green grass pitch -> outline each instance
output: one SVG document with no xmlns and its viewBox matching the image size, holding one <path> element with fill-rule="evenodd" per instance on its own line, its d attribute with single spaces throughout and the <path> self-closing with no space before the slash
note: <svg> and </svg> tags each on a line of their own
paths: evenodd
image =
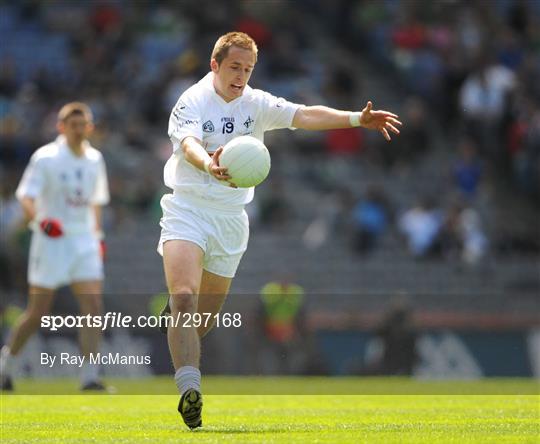
<svg viewBox="0 0 540 444">
<path fill-rule="evenodd" d="M 537 380 L 498 380 L 457 383 L 439 382 L 430 384 L 407 379 L 389 378 L 280 378 L 205 377 L 203 381 L 204 395 L 203 428 L 192 432 L 187 429 L 176 411 L 178 395 L 166 395 L 175 391 L 171 378 L 154 378 L 142 380 L 107 380 L 117 388 L 118 394 L 80 395 L 75 380 L 17 381 L 18 394 L 1 395 L 1 443 L 62 442 L 84 443 L 132 442 L 239 443 L 447 443 L 538 443 L 540 436 L 540 409 Z M 56 392 L 73 394 L 51 395 Z M 347 392 L 364 394 L 346 395 Z"/>
</svg>

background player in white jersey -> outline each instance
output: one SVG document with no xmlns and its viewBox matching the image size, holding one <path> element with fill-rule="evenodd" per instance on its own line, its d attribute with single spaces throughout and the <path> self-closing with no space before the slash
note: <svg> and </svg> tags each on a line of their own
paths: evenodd
<svg viewBox="0 0 540 444">
<path fill-rule="evenodd" d="M 15 358 L 31 335 L 39 328 L 41 317 L 50 311 L 56 288 L 69 284 L 79 303 L 81 314 L 99 315 L 102 311 L 103 256 L 104 252 L 103 235 L 101 227 L 101 206 L 108 203 L 109 195 L 105 164 L 101 153 L 90 145 L 87 140 L 93 129 L 93 117 L 90 109 L 85 103 L 74 102 L 64 105 L 58 115 L 57 128 L 60 134 L 56 140 L 40 148 L 33 154 L 16 191 L 16 196 L 22 205 L 25 217 L 33 231 L 28 266 L 29 297 L 27 308 L 16 324 L 7 343 L 0 352 L 0 376 L 3 389 L 13 389 L 12 375 Z M 99 381 L 98 367 L 88 362 L 89 355 L 98 351 L 101 335 L 100 329 L 84 327 L 79 332 L 81 353 L 86 357 L 81 373 L 81 388 L 103 390 L 103 384 Z"/>
<path fill-rule="evenodd" d="M 249 228 L 244 206 L 253 199 L 253 189 L 238 189 L 219 181 L 230 179 L 225 168 L 220 167 L 219 158 L 223 146 L 234 137 L 249 134 L 263 141 L 265 131 L 282 128 L 298 128 L 310 130 L 338 129 L 359 126 L 380 131 L 386 139 L 390 140 L 389 131 L 399 134 L 397 115 L 384 111 L 373 111 L 371 102 L 360 112 L 341 111 L 323 106 L 305 106 L 292 103 L 262 91 L 249 88 L 248 82 L 257 60 L 257 48 L 255 42 L 245 33 L 233 32 L 220 37 L 216 43 L 210 61 L 211 71 L 203 79 L 183 93 L 172 111 L 169 123 L 169 132 L 174 152 L 165 167 L 164 177 L 166 185 L 175 191 L 162 198 L 163 217 L 161 221 L 162 231 L 158 249 L 163 256 L 166 279 L 170 295 L 169 304 L 164 313 L 170 312 L 174 320 L 185 313 L 219 313 L 248 242 Z M 200 392 L 200 340 L 213 326 L 185 327 L 180 326 L 167 328 L 169 347 L 176 373 L 175 378 L 181 397 L 178 409 L 187 425 L 193 429 L 201 425 L 202 398 Z"/>
</svg>

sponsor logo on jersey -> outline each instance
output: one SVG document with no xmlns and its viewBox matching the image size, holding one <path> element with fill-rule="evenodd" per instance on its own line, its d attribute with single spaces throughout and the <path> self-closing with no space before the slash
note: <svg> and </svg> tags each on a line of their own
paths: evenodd
<svg viewBox="0 0 540 444">
<path fill-rule="evenodd" d="M 177 120 L 181 120 L 182 114 L 181 109 L 178 108 L 178 107 L 173 109 L 172 114 Z"/>
<path fill-rule="evenodd" d="M 181 116 L 181 111 L 185 109 L 186 107 L 186 105 L 182 102 L 180 100 L 174 108 L 172 112 L 172 113 L 176 119 L 180 120 Z"/>
<path fill-rule="evenodd" d="M 253 121 L 249 115 L 248 117 L 244 123 L 243 124 L 248 130 L 253 122 L 254 124 L 254 119 Z"/>
<path fill-rule="evenodd" d="M 213 123 L 210 119 L 203 124 L 203 131 L 209 133 L 214 132 L 215 130 Z"/>
<path fill-rule="evenodd" d="M 77 195 L 75 192 L 76 196 L 66 196 L 66 204 L 71 207 L 84 207 L 89 205 L 90 203 L 89 199 L 81 195 Z"/>
<path fill-rule="evenodd" d="M 185 126 L 196 125 L 200 124 L 198 120 L 185 120 L 177 124 L 176 128 L 176 132 Z"/>
</svg>

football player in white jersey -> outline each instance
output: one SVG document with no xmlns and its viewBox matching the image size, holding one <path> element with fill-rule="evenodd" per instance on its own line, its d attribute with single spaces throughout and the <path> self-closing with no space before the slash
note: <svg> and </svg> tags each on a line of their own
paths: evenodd
<svg viewBox="0 0 540 444">
<path fill-rule="evenodd" d="M 230 179 L 225 168 L 219 166 L 219 157 L 224 145 L 235 137 L 248 134 L 262 141 L 266 131 L 282 128 L 297 128 L 311 130 L 347 128 L 360 126 L 380 131 L 386 139 L 390 140 L 389 132 L 399 133 L 397 126 L 401 125 L 397 115 L 384 111 L 374 111 L 370 101 L 361 112 L 340 111 L 323 106 L 303 106 L 249 87 L 248 82 L 257 60 L 257 45 L 248 35 L 236 31 L 220 36 L 211 54 L 210 71 L 204 78 L 183 93 L 171 113 L 168 130 L 173 146 L 173 153 L 165 167 L 164 176 L 165 184 L 174 191 L 164 196 L 161 201 L 163 212 L 161 223 L 162 230 L 158 250 L 163 256 L 166 279 L 170 297 L 163 314 L 171 314 L 173 319 L 182 319 L 185 314 L 204 313 L 219 314 L 241 258 L 247 247 L 249 231 L 248 219 L 243 207 L 253 199 L 253 189 L 239 189 L 225 182 Z M 199 326 L 167 326 L 166 331 L 175 372 L 175 378 L 181 397 L 178 409 L 186 425 L 193 429 L 201 425 L 202 397 L 200 391 L 200 339 L 213 327 L 211 322 Z"/>
<path fill-rule="evenodd" d="M 109 202 L 109 192 L 105 164 L 101 153 L 90 145 L 87 139 L 93 129 L 93 117 L 90 109 L 85 103 L 74 102 L 64 105 L 58 115 L 57 128 L 60 134 L 56 140 L 40 148 L 33 154 L 16 191 L 16 196 L 22 205 L 25 217 L 32 231 L 28 270 L 29 296 L 27 308 L 14 327 L 7 343 L 0 352 L 0 374 L 2 389 L 13 390 L 12 375 L 15 358 L 31 335 L 40 327 L 41 317 L 49 313 L 54 299 L 55 290 L 64 285 L 70 285 L 73 293 L 78 300 L 81 314 L 99 315 L 102 311 L 103 256 L 104 252 L 103 234 L 101 226 L 101 207 Z M 81 388 L 85 390 L 103 390 L 96 364 L 89 363 L 89 354 L 98 352 L 101 336 L 101 329 L 84 327 L 79 332 L 81 353 L 86 358 L 81 370 Z"/>
</svg>

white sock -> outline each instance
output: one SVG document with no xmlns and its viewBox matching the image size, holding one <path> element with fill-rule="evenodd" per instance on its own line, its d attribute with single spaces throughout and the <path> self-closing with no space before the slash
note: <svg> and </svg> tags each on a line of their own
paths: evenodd
<svg viewBox="0 0 540 444">
<path fill-rule="evenodd" d="M 182 396 L 188 389 L 195 389 L 200 391 L 201 381 L 201 375 L 200 370 L 194 367 L 190 366 L 184 366 L 179 368 L 175 375 L 175 381 L 179 391 Z"/>
<path fill-rule="evenodd" d="M 15 356 L 11 355 L 10 348 L 5 344 L 0 351 L 0 378 L 10 377 L 12 376 L 15 358 Z"/>
<path fill-rule="evenodd" d="M 85 385 L 99 380 L 99 365 L 87 362 L 84 362 L 82 367 L 80 376 L 82 385 Z"/>
</svg>

